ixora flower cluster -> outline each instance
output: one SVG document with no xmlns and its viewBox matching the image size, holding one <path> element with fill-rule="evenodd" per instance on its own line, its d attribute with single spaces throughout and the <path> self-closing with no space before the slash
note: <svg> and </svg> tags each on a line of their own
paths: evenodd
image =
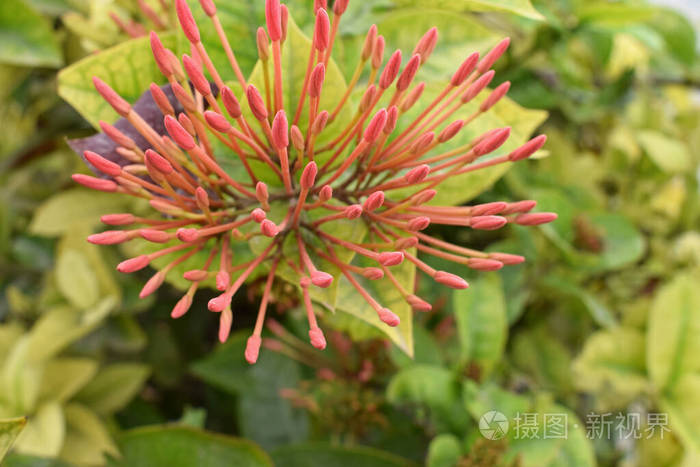
<svg viewBox="0 0 700 467">
<path fill-rule="evenodd" d="M 439 37 L 435 27 L 426 32 L 403 67 L 401 50 L 393 52 L 384 65 L 385 42 L 374 25 L 369 28 L 356 71 L 342 98 L 334 108 L 320 109 L 325 73 L 348 0 L 335 0 L 330 20 L 325 0 L 315 1 L 315 25 L 306 72 L 297 101 L 284 108 L 282 52 L 287 34 L 288 10 L 277 0 L 266 0 L 266 29 L 258 28 L 258 55 L 266 76 L 264 90 L 248 82 L 239 67 L 212 0 L 199 0 L 204 11 L 211 20 L 238 82 L 229 88 L 222 80 L 201 39 L 199 30 L 186 0 L 176 0 L 175 6 L 180 25 L 193 51 L 180 60 L 151 32 L 151 45 L 155 59 L 183 111 L 178 113 L 161 87 L 153 84 L 149 91 L 164 117 L 164 131 L 158 132 L 125 100 L 97 76 L 92 79 L 99 93 L 151 146 L 144 150 L 115 126 L 102 122 L 102 130 L 116 144 L 121 164 L 88 150 L 83 156 L 102 176 L 73 175 L 76 182 L 93 189 L 145 198 L 161 216 L 146 218 L 127 213 L 102 216 L 106 225 L 130 227 L 93 234 L 87 239 L 94 244 L 115 244 L 138 238 L 170 246 L 120 262 L 117 269 L 125 274 L 140 270 L 167 254 L 173 260 L 152 276 L 141 292 L 142 297 L 153 293 L 172 269 L 198 252 L 209 252 L 200 268 L 183 273 L 191 285 L 172 311 L 174 319 L 187 313 L 198 285 L 211 278 L 222 293 L 208 302 L 209 311 L 220 313 L 220 341 L 226 341 L 232 324 L 231 298 L 259 267 L 268 272 L 254 330 L 246 345 L 245 358 L 252 364 L 258 359 L 262 329 L 274 279 L 282 265 L 297 273 L 312 345 L 322 350 L 327 344 L 315 316 L 309 288 L 327 288 L 342 274 L 388 326 L 398 326 L 399 317 L 376 300 L 361 282 L 384 280 L 415 310 L 430 310 L 432 306 L 402 285 L 391 269 L 406 260 L 440 284 L 457 289 L 468 288 L 467 282 L 454 274 L 432 268 L 415 255 L 416 251 L 482 270 L 494 270 L 524 261 L 524 257 L 502 253 L 487 253 L 454 245 L 421 232 L 431 224 L 456 225 L 489 231 L 508 224 L 535 225 L 553 221 L 554 213 L 532 213 L 535 201 L 500 202 L 458 207 L 428 205 L 442 182 L 454 176 L 529 157 L 544 144 L 546 137 L 538 136 L 508 154 L 482 159 L 506 142 L 510 128 L 495 128 L 452 150 L 439 148 L 494 105 L 507 93 L 509 82 L 496 87 L 469 117 L 448 122 L 452 115 L 486 89 L 495 74 L 490 68 L 509 46 L 506 38 L 482 58 L 476 52 L 466 58 L 437 97 L 425 103 L 422 112 L 406 125 L 396 125 L 405 114 L 420 103 L 425 83 L 414 83 L 414 78 L 433 50 Z M 335 138 L 324 144 L 317 143 L 327 125 L 339 116 L 368 62 L 371 71 L 353 118 L 343 123 Z M 245 176 L 234 179 L 216 159 L 213 137 L 235 154 Z M 266 239 L 259 255 L 241 264 L 234 264 L 234 243 Z M 330 228 L 334 222 L 362 222 L 367 235 L 353 242 Z M 283 216 L 273 220 L 271 205 L 282 206 Z M 262 171 L 276 177 L 277 183 L 260 181 Z M 317 267 L 322 264 L 330 265 L 337 277 Z M 302 109 L 308 112 L 307 125 L 300 124 Z M 377 108 L 383 96 L 386 107 Z M 231 89 L 240 86 L 239 95 Z"/>
</svg>

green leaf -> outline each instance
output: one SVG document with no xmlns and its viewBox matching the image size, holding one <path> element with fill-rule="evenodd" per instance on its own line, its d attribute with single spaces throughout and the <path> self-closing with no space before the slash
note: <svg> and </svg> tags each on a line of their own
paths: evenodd
<svg viewBox="0 0 700 467">
<path fill-rule="evenodd" d="M 122 455 L 121 459 L 110 461 L 109 466 L 140 467 L 165 466 L 174 467 L 189 467 L 193 466 L 222 467 L 238 466 L 243 467 L 264 467 L 273 465 L 267 455 L 256 445 L 249 441 L 186 427 L 167 427 L 153 426 L 126 431 L 119 443 Z"/>
<path fill-rule="evenodd" d="M 461 449 L 459 439 L 451 434 L 440 434 L 433 439 L 430 443 L 426 463 L 428 467 L 452 467 L 458 464 L 459 459 L 461 456 Z"/>
<path fill-rule="evenodd" d="M 308 431 L 308 422 L 305 413 L 294 408 L 289 401 L 280 397 L 279 393 L 280 389 L 297 387 L 300 380 L 300 369 L 296 362 L 275 352 L 263 349 L 256 364 L 250 366 L 243 357 L 249 331 L 235 333 L 228 341 L 205 358 L 194 363 L 191 368 L 193 373 L 207 383 L 238 397 L 239 422 L 241 426 L 242 435 L 251 439 L 267 449 L 305 439 Z"/>
<path fill-rule="evenodd" d="M 41 391 L 39 396 L 40 400 L 53 400 L 61 402 L 67 401 L 95 376 L 98 366 L 97 361 L 86 358 L 57 358 L 49 361 L 44 368 L 42 379 Z"/>
<path fill-rule="evenodd" d="M 680 61 L 687 65 L 692 65 L 695 60 L 696 54 L 696 35 L 693 25 L 686 16 L 673 9 L 667 8 L 658 8 L 653 17 L 649 22 L 650 26 L 663 36 L 666 43 L 667 51 Z"/>
<path fill-rule="evenodd" d="M 573 389 L 571 373 L 571 359 L 570 352 L 546 327 L 540 327 L 518 333 L 509 345 L 511 349 L 510 354 L 514 364 L 533 378 L 538 388 L 552 392 L 558 395 L 566 395 Z"/>
<path fill-rule="evenodd" d="M 55 355 L 73 342 L 95 329 L 114 307 L 115 299 L 108 297 L 99 302 L 91 311 L 79 312 L 67 307 L 58 307 L 50 310 L 42 315 L 32 329 L 29 338 L 29 352 L 28 357 L 30 361 L 43 361 Z"/>
<path fill-rule="evenodd" d="M 285 446 L 277 449 L 271 453 L 272 459 L 277 467 L 333 466 L 338 467 L 353 467 L 357 466 L 370 467 L 389 467 L 410 466 L 414 463 L 390 453 L 367 447 L 358 446 L 352 447 L 336 446 L 320 443 L 308 443 L 306 444 Z"/>
<path fill-rule="evenodd" d="M 133 363 L 120 363 L 110 365 L 101 369 L 96 377 L 77 394 L 75 399 L 99 414 L 110 414 L 121 409 L 126 406 L 142 387 L 150 373 L 150 369 L 145 365 Z"/>
<path fill-rule="evenodd" d="M 387 399 L 394 404 L 410 404 L 428 407 L 432 411 L 434 423 L 440 428 L 454 430 L 463 430 L 466 424 L 467 415 L 462 408 L 462 399 L 460 387 L 454 375 L 446 368 L 424 365 L 415 365 L 399 371 L 392 379 L 387 388 Z"/>
<path fill-rule="evenodd" d="M 40 406 L 28 422 L 25 428 L 18 438 L 15 447 L 16 452 L 43 457 L 56 457 L 59 453 L 65 437 L 65 420 L 63 411 L 60 404 L 56 402 L 52 402 Z"/>
<path fill-rule="evenodd" d="M 21 0 L 3 0 L 0 4 L 0 62 L 17 65 L 35 67 L 49 67 L 58 68 L 63 62 L 60 48 L 53 31 L 51 24 L 31 7 Z"/>
<path fill-rule="evenodd" d="M 71 403 L 64 408 L 68 428 L 65 440 L 60 454 L 61 458 L 73 464 L 80 465 L 104 465 L 105 455 L 119 457 L 119 452 L 105 425 L 93 411 L 79 404 Z"/>
<path fill-rule="evenodd" d="M 73 305 L 82 309 L 87 309 L 97 301 L 99 297 L 99 285 L 96 277 L 93 273 L 87 258 L 79 251 L 69 249 L 65 249 L 58 255 L 55 273 L 58 287 L 61 292 L 68 300 Z"/>
<path fill-rule="evenodd" d="M 545 20 L 544 16 L 537 11 L 532 5 L 530 0 L 465 0 L 465 2 L 469 8 L 477 11 L 481 10 L 490 11 L 488 10 L 510 12 L 524 17 L 536 20 Z M 459 4 L 461 2 L 454 2 Z"/>
<path fill-rule="evenodd" d="M 102 79 L 128 102 L 135 102 L 152 82 L 161 84 L 166 80 L 158 69 L 153 58 L 148 37 L 131 40 L 88 57 L 62 70 L 58 75 L 58 93 L 97 129 L 99 120 L 112 122 L 119 118 L 117 114 L 93 87 L 92 77 L 97 76 Z M 174 49 L 176 42 L 174 33 L 161 33 L 160 37 L 165 47 Z"/>
<path fill-rule="evenodd" d="M 8 419 L 0 419 L 0 462 L 1 462 L 13 444 L 19 434 L 25 426 L 27 421 L 25 417 L 18 417 L 20 418 Z"/>
<path fill-rule="evenodd" d="M 649 384 L 646 373 L 645 356 L 645 337 L 638 329 L 618 327 L 611 329 L 597 332 L 588 337 L 581 353 L 573 363 L 573 380 L 578 389 L 595 394 L 600 398 L 609 401 L 607 407 L 622 407 L 626 405 L 639 395 L 647 391 Z"/>
<path fill-rule="evenodd" d="M 637 134 L 639 142 L 647 154 L 651 159 L 662 171 L 671 173 L 684 172 L 691 170 L 692 158 L 686 145 L 677 139 L 668 137 L 660 132 L 653 130 L 642 130 Z"/>
<path fill-rule="evenodd" d="M 454 291 L 453 296 L 454 310 L 461 349 L 460 356 L 463 364 L 471 363 L 476 364 L 484 377 L 490 373 L 501 359 L 505 345 L 508 331 L 505 299 L 501 282 L 500 276 L 496 274 L 486 274 L 472 284 L 468 290 Z"/>
<path fill-rule="evenodd" d="M 37 208 L 29 228 L 29 232 L 37 235 L 48 236 L 58 236 L 70 230 L 83 226 L 90 228 L 98 224 L 100 215 L 119 212 L 127 206 L 127 198 L 110 193 L 102 193 L 81 188 L 77 188 L 62 192 L 50 198 Z"/>
<path fill-rule="evenodd" d="M 26 455 L 15 453 L 11 453 L 5 460 L 3 467 L 75 467 L 55 459 Z"/>
<path fill-rule="evenodd" d="M 598 301 L 596 296 L 569 279 L 555 275 L 551 275 L 543 279 L 543 284 L 560 295 L 573 297 L 581 302 L 597 325 L 607 328 L 613 328 L 618 324 L 615 316 L 611 310 Z"/>
</svg>

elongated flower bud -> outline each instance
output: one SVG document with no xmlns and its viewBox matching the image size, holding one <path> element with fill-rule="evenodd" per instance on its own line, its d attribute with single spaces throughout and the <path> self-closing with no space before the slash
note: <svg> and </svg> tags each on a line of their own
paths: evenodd
<svg viewBox="0 0 700 467">
<path fill-rule="evenodd" d="M 422 164 L 408 171 L 404 176 L 404 178 L 408 184 L 414 184 L 418 183 L 427 177 L 430 172 L 430 167 L 426 164 Z"/>
<path fill-rule="evenodd" d="M 319 192 L 319 198 L 322 202 L 326 202 L 332 198 L 333 191 L 331 186 L 329 185 L 324 185 Z"/>
<path fill-rule="evenodd" d="M 88 236 L 87 240 L 89 243 L 101 245 L 110 245 L 122 243 L 129 240 L 128 232 L 119 230 L 114 230 L 112 231 L 106 231 Z"/>
<path fill-rule="evenodd" d="M 171 85 L 171 88 L 177 99 L 181 104 L 186 111 L 191 112 L 196 112 L 197 108 L 196 104 L 192 96 L 177 82 L 173 82 Z"/>
<path fill-rule="evenodd" d="M 358 204 L 354 204 L 346 207 L 344 211 L 344 214 L 347 219 L 351 220 L 359 218 L 362 214 L 363 210 L 362 206 Z"/>
<path fill-rule="evenodd" d="M 72 179 L 76 182 L 86 187 L 100 191 L 109 192 L 113 192 L 118 189 L 118 185 L 114 181 L 97 178 L 86 175 L 80 174 L 73 174 Z"/>
<path fill-rule="evenodd" d="M 109 176 L 114 177 L 119 176 L 122 170 L 119 165 L 104 158 L 98 154 L 91 151 L 84 151 L 84 158 L 98 170 Z"/>
<path fill-rule="evenodd" d="M 479 52 L 474 52 L 465 59 L 460 66 L 453 75 L 451 79 L 450 84 L 455 87 L 461 85 L 468 77 L 471 74 L 479 60 Z"/>
<path fill-rule="evenodd" d="M 380 264 L 388 267 L 397 265 L 403 262 L 404 258 L 404 254 L 401 252 L 383 252 L 378 255 L 377 260 Z"/>
<path fill-rule="evenodd" d="M 425 82 L 421 82 L 412 89 L 406 96 L 401 104 L 400 108 L 401 112 L 407 112 L 420 98 L 425 88 Z"/>
<path fill-rule="evenodd" d="M 367 126 L 364 133 L 363 138 L 366 142 L 370 143 L 377 139 L 384 127 L 386 123 L 387 119 L 387 113 L 385 109 L 380 109 L 375 115 Z"/>
<path fill-rule="evenodd" d="M 372 52 L 372 57 L 371 64 L 372 68 L 376 70 L 380 68 L 383 61 L 384 52 L 385 48 L 385 41 L 384 36 L 380 35 L 376 38 Z"/>
<path fill-rule="evenodd" d="M 312 161 L 307 165 L 302 173 L 300 180 L 300 185 L 302 189 L 307 190 L 312 188 L 315 182 L 318 170 L 317 164 Z"/>
<path fill-rule="evenodd" d="M 250 364 L 254 364 L 257 361 L 262 341 L 260 337 L 261 336 L 253 335 L 248 338 L 246 343 L 245 356 L 246 361 Z"/>
<path fill-rule="evenodd" d="M 131 273 L 142 269 L 149 265 L 150 261 L 149 257 L 146 255 L 141 255 L 136 257 L 123 261 L 117 266 L 117 271 L 124 273 Z"/>
<path fill-rule="evenodd" d="M 135 145 L 134 141 L 112 125 L 103 121 L 99 122 L 100 127 L 105 134 L 113 141 L 117 144 L 124 147 L 129 148 Z"/>
<path fill-rule="evenodd" d="M 316 135 L 322 132 L 325 128 L 329 119 L 329 115 L 328 111 L 324 110 L 319 113 L 313 123 L 312 128 L 312 134 Z"/>
<path fill-rule="evenodd" d="M 491 70 L 477 79 L 465 92 L 461 98 L 462 103 L 466 103 L 470 101 L 484 89 L 490 83 L 494 76 L 495 72 Z"/>
<path fill-rule="evenodd" d="M 269 45 L 267 33 L 266 33 L 264 28 L 260 27 L 257 30 L 256 39 L 258 54 L 261 61 L 266 62 L 269 58 Z"/>
<path fill-rule="evenodd" d="M 212 93 L 210 84 L 204 75 L 199 65 L 188 55 L 183 55 L 183 64 L 186 72 L 195 88 L 204 96 L 210 95 Z"/>
<path fill-rule="evenodd" d="M 261 121 L 266 119 L 268 115 L 267 109 L 260 93 L 254 85 L 250 84 L 246 90 L 246 95 L 248 102 L 250 108 L 255 118 Z"/>
<path fill-rule="evenodd" d="M 438 37 L 438 31 L 436 27 L 433 27 L 428 30 L 420 40 L 415 48 L 413 52 L 414 55 L 417 54 L 420 56 L 420 62 L 421 64 L 425 62 L 433 51 L 437 43 Z"/>
<path fill-rule="evenodd" d="M 396 327 L 400 324 L 400 320 L 398 316 L 388 309 L 383 307 L 378 313 L 380 320 L 392 327 Z"/>
<path fill-rule="evenodd" d="M 300 130 L 298 126 L 292 125 L 290 130 L 290 134 L 293 147 L 298 151 L 303 152 L 305 147 L 304 137 Z"/>
<path fill-rule="evenodd" d="M 152 83 L 149 88 L 154 101 L 163 115 L 171 115 L 175 113 L 174 109 L 168 98 L 160 87 L 154 83 Z"/>
<path fill-rule="evenodd" d="M 345 12 L 348 6 L 349 2 L 349 0 L 336 0 L 334 3 L 334 10 L 333 10 L 335 15 L 340 16 Z"/>
<path fill-rule="evenodd" d="M 313 40 L 314 38 L 314 47 L 321 52 L 327 48 L 329 44 L 330 22 L 325 9 L 319 9 L 316 14 L 315 26 Z"/>
<path fill-rule="evenodd" d="M 439 142 L 442 143 L 449 141 L 451 139 L 463 128 L 465 124 L 465 120 L 458 120 L 453 122 L 449 125 L 439 134 L 438 139 Z"/>
<path fill-rule="evenodd" d="M 374 47 L 377 36 L 377 28 L 376 24 L 372 24 L 368 31 L 362 50 L 361 56 L 361 60 L 364 62 L 368 60 L 372 54 L 372 51 Z"/>
<path fill-rule="evenodd" d="M 367 110 L 373 101 L 376 94 L 376 86 L 370 84 L 366 90 L 361 100 L 359 107 L 359 112 L 363 112 Z"/>
<path fill-rule="evenodd" d="M 535 153 L 537 151 L 543 146 L 547 139 L 546 135 L 539 135 L 526 143 L 520 147 L 511 152 L 508 157 L 510 161 L 516 161 L 524 159 Z"/>
<path fill-rule="evenodd" d="M 213 0 L 199 0 L 202 8 L 206 15 L 210 17 L 214 16 L 216 14 L 217 10 Z"/>
<path fill-rule="evenodd" d="M 362 273 L 364 277 L 370 280 L 378 280 L 383 278 L 384 277 L 384 273 L 380 268 L 372 267 L 368 267 L 363 269 Z"/>
<path fill-rule="evenodd" d="M 151 31 L 150 36 L 150 43 L 152 52 L 156 63 L 161 73 L 165 76 L 171 76 L 174 72 L 168 55 L 159 37 L 155 31 Z"/>
<path fill-rule="evenodd" d="M 211 111 L 205 111 L 204 116 L 205 120 L 211 127 L 217 131 L 224 133 L 228 132 L 231 128 L 231 125 L 227 119 L 222 115 L 218 113 Z"/>
<path fill-rule="evenodd" d="M 285 4 L 281 4 L 280 9 L 280 13 L 281 35 L 281 42 L 285 41 L 287 37 L 288 27 L 289 12 L 287 7 Z"/>
<path fill-rule="evenodd" d="M 124 213 L 122 214 L 111 214 L 103 215 L 100 219 L 102 223 L 109 225 L 116 226 L 129 225 L 135 222 L 135 215 L 128 213 Z"/>
<path fill-rule="evenodd" d="M 363 206 L 364 210 L 371 212 L 381 207 L 384 202 L 385 196 L 383 191 L 378 191 L 371 194 L 365 201 Z"/>
<path fill-rule="evenodd" d="M 196 144 L 191 134 L 185 130 L 179 122 L 174 118 L 170 116 L 165 116 L 164 121 L 166 129 L 175 142 L 181 147 L 186 150 L 190 150 L 194 148 Z"/>
<path fill-rule="evenodd" d="M 157 170 L 166 175 L 170 174 L 174 171 L 173 167 L 167 159 L 163 158 L 160 154 L 150 149 L 146 149 L 145 156 L 149 163 L 153 165 Z"/>
<path fill-rule="evenodd" d="M 397 90 L 401 91 L 405 91 L 413 80 L 421 62 L 421 56 L 416 54 L 412 56 L 412 57 L 406 65 L 397 82 Z"/>
<path fill-rule="evenodd" d="M 437 271 L 433 277 L 435 281 L 442 284 L 454 289 L 465 289 L 469 287 L 469 284 L 465 280 L 460 277 L 448 272 L 442 271 Z"/>
<path fill-rule="evenodd" d="M 268 34 L 273 42 L 282 39 L 282 29 L 281 20 L 280 1 L 278 0 L 266 0 L 265 8 L 265 12 Z"/>
<path fill-rule="evenodd" d="M 396 50 L 392 55 L 386 65 L 380 77 L 379 82 L 379 87 L 383 89 L 387 89 L 392 84 L 399 72 L 402 59 L 401 50 Z"/>
<path fill-rule="evenodd" d="M 325 77 L 325 67 L 323 63 L 318 63 L 314 68 L 310 76 L 308 93 L 310 97 L 314 98 L 318 98 L 320 96 L 322 87 Z"/>
<path fill-rule="evenodd" d="M 487 54 L 479 63 L 477 67 L 477 73 L 483 73 L 487 70 L 493 66 L 493 65 L 507 49 L 510 43 L 510 38 L 505 38 L 490 51 Z"/>
<path fill-rule="evenodd" d="M 422 216 L 410 220 L 407 225 L 408 230 L 414 232 L 423 230 L 427 228 L 430 224 L 430 218 Z"/>
<path fill-rule="evenodd" d="M 479 110 L 482 112 L 486 112 L 502 98 L 508 91 L 511 83 L 508 80 L 500 85 L 484 100 L 480 106 Z"/>
<path fill-rule="evenodd" d="M 225 86 L 221 91 L 222 100 L 227 111 L 232 118 L 236 119 L 241 116 L 241 110 L 240 105 L 237 99 L 231 90 L 231 89 Z"/>
<path fill-rule="evenodd" d="M 538 225 L 551 222 L 557 219 L 558 215 L 554 213 L 542 212 L 536 213 L 528 213 L 519 215 L 515 218 L 514 222 L 520 225 L 529 226 Z"/>
<path fill-rule="evenodd" d="M 274 117 L 272 125 L 272 141 L 276 149 L 282 150 L 288 147 L 289 143 L 289 137 L 288 122 L 284 111 L 280 110 Z"/>
<path fill-rule="evenodd" d="M 200 42 L 200 34 L 194 18 L 186 0 L 176 0 L 176 12 L 183 32 L 188 40 L 192 43 L 196 43 Z"/>
<path fill-rule="evenodd" d="M 139 231 L 139 235 L 146 240 L 151 242 L 158 243 L 165 243 L 171 239 L 171 235 L 164 231 L 151 229 L 142 229 Z"/>
<path fill-rule="evenodd" d="M 92 79 L 95 87 L 98 92 L 112 107 L 120 116 L 125 117 L 127 116 L 131 109 L 131 105 L 114 91 L 109 85 L 94 75 Z"/>
</svg>

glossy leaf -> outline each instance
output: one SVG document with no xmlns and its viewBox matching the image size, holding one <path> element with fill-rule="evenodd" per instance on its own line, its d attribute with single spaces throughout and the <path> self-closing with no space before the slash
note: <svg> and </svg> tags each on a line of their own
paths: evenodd
<svg viewBox="0 0 700 467">
<path fill-rule="evenodd" d="M 0 420 L 0 462 L 1 462 L 13 444 L 15 440 L 26 424 L 27 420 L 23 417 L 11 419 L 4 419 Z"/>
<path fill-rule="evenodd" d="M 84 310 L 94 304 L 99 298 L 99 286 L 96 277 L 92 272 L 90 265 L 86 257 L 79 251 L 68 249 L 64 249 L 58 257 L 56 268 L 56 280 L 59 289 L 71 304 Z"/>
</svg>

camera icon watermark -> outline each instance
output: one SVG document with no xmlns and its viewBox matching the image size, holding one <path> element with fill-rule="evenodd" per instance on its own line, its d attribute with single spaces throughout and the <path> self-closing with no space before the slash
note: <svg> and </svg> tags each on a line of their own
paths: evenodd
<svg viewBox="0 0 700 467">
<path fill-rule="evenodd" d="M 479 421 L 479 429 L 483 437 L 490 440 L 499 440 L 505 437 L 509 428 L 509 422 L 507 417 L 503 413 L 493 410 L 482 415 Z"/>
</svg>

